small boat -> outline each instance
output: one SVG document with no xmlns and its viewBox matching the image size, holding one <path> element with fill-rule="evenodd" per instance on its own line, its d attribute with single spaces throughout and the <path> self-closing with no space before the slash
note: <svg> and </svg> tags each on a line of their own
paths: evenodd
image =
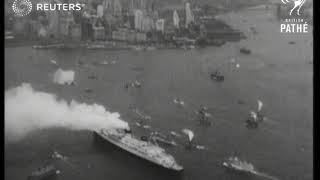
<svg viewBox="0 0 320 180">
<path fill-rule="evenodd" d="M 32 48 L 37 49 L 46 49 L 55 48 L 59 48 L 64 47 L 64 44 L 51 44 L 47 45 L 36 45 L 32 46 Z"/>
<path fill-rule="evenodd" d="M 248 173 L 253 173 L 254 175 L 255 171 L 254 166 L 250 163 L 243 161 L 242 161 L 237 157 L 232 157 L 228 158 L 225 162 L 224 161 L 222 165 L 227 168 L 230 169 L 243 172 Z"/>
<path fill-rule="evenodd" d="M 50 63 L 57 65 L 57 62 L 54 60 L 50 60 Z"/>
<path fill-rule="evenodd" d="M 104 61 L 100 64 L 103 65 L 108 65 L 110 63 L 108 61 Z"/>
<path fill-rule="evenodd" d="M 32 174 L 28 176 L 28 180 L 42 180 L 54 177 L 55 176 L 58 174 L 59 174 L 60 171 L 56 169 L 57 168 L 52 165 L 49 165 L 42 167 L 38 169 L 37 170 L 32 172 Z"/>
<path fill-rule="evenodd" d="M 11 35 L 7 35 L 9 36 L 5 36 L 5 40 L 14 39 L 15 37 Z"/>
<path fill-rule="evenodd" d="M 246 127 L 250 129 L 254 129 L 258 128 L 259 123 L 257 121 L 250 118 L 246 120 Z"/>
<path fill-rule="evenodd" d="M 58 152 L 56 151 L 55 150 L 51 156 L 53 159 L 58 159 L 66 161 L 68 158 L 69 157 L 64 156 Z"/>
<path fill-rule="evenodd" d="M 195 145 L 196 149 L 201 150 L 205 150 L 206 149 L 205 146 L 201 145 L 196 145 L 196 147 Z"/>
<path fill-rule="evenodd" d="M 139 127 L 141 127 L 145 129 L 150 129 L 152 127 L 148 125 L 144 125 L 138 122 L 136 122 L 135 125 Z"/>
<path fill-rule="evenodd" d="M 169 133 L 173 136 L 177 137 L 181 137 L 181 135 L 173 131 L 172 131 Z"/>
<path fill-rule="evenodd" d="M 31 47 L 34 49 L 44 49 L 48 48 L 48 47 L 40 45 L 35 45 Z"/>
<path fill-rule="evenodd" d="M 223 75 L 219 75 L 219 73 L 215 72 L 216 73 L 211 73 L 210 76 L 211 79 L 217 81 L 217 82 L 221 82 L 224 81 L 224 76 Z"/>
<path fill-rule="evenodd" d="M 178 105 L 183 106 L 185 105 L 184 101 L 180 100 L 182 99 L 176 98 L 173 100 L 174 103 Z"/>
<path fill-rule="evenodd" d="M 145 129 L 150 129 L 152 127 L 148 125 L 146 125 L 141 126 Z"/>
<path fill-rule="evenodd" d="M 137 81 L 126 83 L 124 87 L 127 89 L 131 87 L 134 88 L 140 88 L 141 87 L 141 83 L 136 80 Z"/>
<path fill-rule="evenodd" d="M 247 128 L 252 129 L 258 128 L 259 123 L 263 122 L 265 119 L 265 118 L 260 112 L 259 110 L 257 113 L 253 111 L 250 112 L 250 117 L 246 120 L 246 124 Z"/>
<path fill-rule="evenodd" d="M 133 84 L 133 87 L 140 88 L 141 87 L 141 83 L 136 80 Z"/>
<path fill-rule="evenodd" d="M 172 146 L 177 146 L 176 142 L 175 142 L 172 140 L 170 140 L 166 138 L 158 136 L 154 135 L 156 136 L 152 136 L 152 139 L 158 143 L 159 143 Z"/>
<path fill-rule="evenodd" d="M 92 89 L 86 88 L 84 91 L 87 93 L 92 93 L 94 91 Z"/>
<path fill-rule="evenodd" d="M 239 173 L 243 173 L 249 175 L 249 174 L 258 176 L 266 179 L 275 180 L 279 180 L 279 179 L 275 177 L 262 172 L 257 171 L 253 165 L 254 164 L 244 161 L 241 160 L 237 157 L 229 157 L 227 160 L 222 163 L 222 166 L 226 167 L 228 170 L 232 170 L 237 172 Z"/>
<path fill-rule="evenodd" d="M 246 48 L 240 48 L 240 53 L 245 54 L 251 54 L 251 50 Z"/>
<path fill-rule="evenodd" d="M 89 79 L 97 79 L 97 76 L 93 75 L 89 75 L 88 78 Z"/>
</svg>

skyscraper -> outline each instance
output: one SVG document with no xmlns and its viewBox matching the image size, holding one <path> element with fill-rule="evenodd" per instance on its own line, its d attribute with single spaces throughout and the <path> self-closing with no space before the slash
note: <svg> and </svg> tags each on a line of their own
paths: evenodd
<svg viewBox="0 0 320 180">
<path fill-rule="evenodd" d="M 175 28 L 179 28 L 179 23 L 180 21 L 179 16 L 176 10 L 174 10 L 173 17 L 173 21 Z"/>
<path fill-rule="evenodd" d="M 103 0 L 102 4 L 105 10 L 106 9 L 108 10 L 111 9 L 112 5 L 111 0 Z"/>
<path fill-rule="evenodd" d="M 100 3 L 97 7 L 97 16 L 101 18 L 102 16 L 103 18 L 104 13 L 104 9 L 103 5 L 100 5 Z"/>
<path fill-rule="evenodd" d="M 188 25 L 192 22 L 194 22 L 194 17 L 190 8 L 190 4 L 188 1 L 185 5 L 186 19 L 186 27 L 188 27 Z"/>
<path fill-rule="evenodd" d="M 140 30 L 142 30 L 142 24 L 143 16 L 143 12 L 140 10 L 138 9 L 134 11 L 134 15 L 135 19 L 134 24 L 135 22 L 135 29 Z"/>
<path fill-rule="evenodd" d="M 159 31 L 164 32 L 164 26 L 165 20 L 163 19 L 158 19 L 156 22 L 156 30 Z"/>
<path fill-rule="evenodd" d="M 119 0 L 114 0 L 113 3 L 113 7 L 114 15 L 119 16 L 121 15 L 122 11 L 122 6 Z"/>
</svg>

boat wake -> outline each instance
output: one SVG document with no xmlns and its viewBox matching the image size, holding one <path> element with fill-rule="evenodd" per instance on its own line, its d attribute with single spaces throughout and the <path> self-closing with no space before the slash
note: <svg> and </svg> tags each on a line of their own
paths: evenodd
<svg viewBox="0 0 320 180">
<path fill-rule="evenodd" d="M 254 174 L 261 177 L 272 180 L 279 180 L 279 179 L 270 175 L 260 172 L 257 172 L 257 170 Z"/>
</svg>

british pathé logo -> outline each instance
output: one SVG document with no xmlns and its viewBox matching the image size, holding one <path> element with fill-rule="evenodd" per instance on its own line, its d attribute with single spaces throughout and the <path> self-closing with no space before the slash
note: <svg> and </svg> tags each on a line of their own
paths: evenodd
<svg viewBox="0 0 320 180">
<path fill-rule="evenodd" d="M 62 11 L 81 11 L 85 4 L 75 3 L 36 3 L 35 6 L 34 10 L 39 11 L 57 11 L 55 10 Z M 14 0 L 13 5 L 12 3 L 12 8 L 15 14 L 15 15 L 20 17 L 25 16 L 31 13 L 32 9 L 32 3 L 29 1 L 31 0 Z"/>
<path fill-rule="evenodd" d="M 284 5 L 288 5 L 292 4 L 293 5 L 289 12 L 289 17 L 285 18 L 283 22 L 280 25 L 280 32 L 283 33 L 308 33 L 308 24 L 306 20 L 299 15 L 301 15 L 300 10 L 301 8 L 304 4 L 306 0 L 281 0 L 281 1 Z M 296 12 L 296 14 L 294 13 L 292 12 Z"/>
<path fill-rule="evenodd" d="M 12 5 L 12 8 L 14 12 L 16 15 L 21 17 L 27 15 L 31 12 L 32 8 L 32 3 L 28 0 L 15 0 Z"/>
<path fill-rule="evenodd" d="M 300 16 L 300 10 L 303 5 L 304 4 L 306 0 L 281 0 L 283 4 L 291 4 L 289 3 L 293 4 L 293 6 L 289 13 L 291 17 L 293 11 L 296 10 L 298 16 L 299 14 Z"/>
</svg>

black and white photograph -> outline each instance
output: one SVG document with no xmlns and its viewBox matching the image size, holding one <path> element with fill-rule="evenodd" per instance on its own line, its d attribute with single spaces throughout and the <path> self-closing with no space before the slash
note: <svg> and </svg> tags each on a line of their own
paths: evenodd
<svg viewBox="0 0 320 180">
<path fill-rule="evenodd" d="M 313 57 L 313 0 L 4 0 L 4 86 L 5 90 L 4 119 L 4 180 L 229 180 L 313 180 L 313 148 L 314 114 L 313 105 L 314 72 Z"/>
</svg>

